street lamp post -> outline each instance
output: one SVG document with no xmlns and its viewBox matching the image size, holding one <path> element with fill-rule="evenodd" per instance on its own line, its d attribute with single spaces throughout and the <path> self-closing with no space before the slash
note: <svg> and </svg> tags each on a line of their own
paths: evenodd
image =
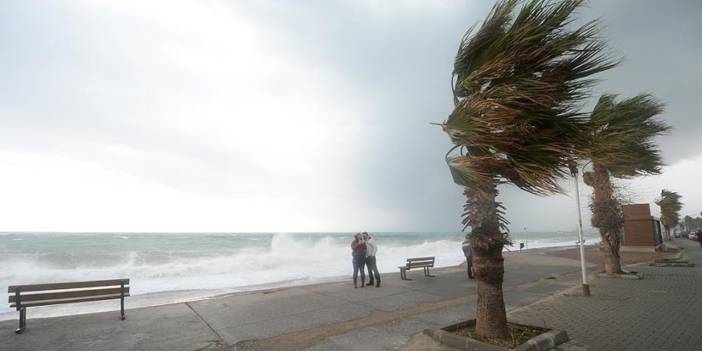
<svg viewBox="0 0 702 351">
<path fill-rule="evenodd" d="M 583 292 L 584 296 L 590 296 L 590 291 L 589 286 L 587 282 L 587 276 L 585 260 L 584 243 L 583 235 L 582 230 L 582 222 L 580 200 L 579 191 L 579 187 L 577 165 L 573 162 L 570 166 L 571 175 L 572 175 L 574 183 L 575 194 L 577 213 L 577 225 L 579 248 L 580 252 L 580 256 L 582 279 L 582 284 Z"/>
</svg>

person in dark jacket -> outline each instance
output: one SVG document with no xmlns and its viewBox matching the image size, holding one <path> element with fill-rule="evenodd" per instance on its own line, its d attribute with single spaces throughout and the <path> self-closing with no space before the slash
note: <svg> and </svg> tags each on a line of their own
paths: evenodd
<svg viewBox="0 0 702 351">
<path fill-rule="evenodd" d="M 361 288 L 365 287 L 365 272 L 364 265 L 365 267 L 366 246 L 365 242 L 361 233 L 357 233 L 355 237 L 351 244 L 352 253 L 353 261 L 353 276 L 354 288 L 357 288 L 357 281 L 359 270 L 361 277 Z"/>
<path fill-rule="evenodd" d="M 474 277 L 472 267 L 472 249 L 471 244 L 469 239 L 466 239 L 462 244 L 462 249 L 466 258 L 467 274 L 469 279 L 474 279 Z"/>
</svg>

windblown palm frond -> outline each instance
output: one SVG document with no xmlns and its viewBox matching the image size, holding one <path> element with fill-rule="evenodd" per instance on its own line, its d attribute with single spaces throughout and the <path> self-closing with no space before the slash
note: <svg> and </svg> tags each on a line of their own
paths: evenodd
<svg viewBox="0 0 702 351">
<path fill-rule="evenodd" d="M 643 94 L 617 102 L 615 101 L 617 96 L 607 94 L 601 96 L 591 115 L 589 123 L 590 129 L 588 144 L 583 150 L 588 153 L 587 157 L 595 164 L 601 165 L 608 170 L 611 175 L 617 178 L 628 178 L 642 175 L 659 174 L 663 162 L 657 146 L 653 141 L 655 137 L 668 131 L 670 127 L 662 121 L 655 119 L 663 110 L 663 104 L 655 100 L 652 96 Z"/>
<path fill-rule="evenodd" d="M 497 3 L 481 26 L 472 28 L 463 37 L 456 55 L 452 77 L 454 109 L 442 126 L 451 139 L 459 155 L 446 156 L 455 182 L 465 187 L 464 225 L 471 230 L 470 238 L 478 290 L 475 335 L 488 338 L 508 338 L 506 312 L 501 286 L 504 276 L 503 248 L 510 243 L 504 207 L 497 199 L 499 183 L 511 183 L 531 193 L 544 194 L 559 192 L 558 180 L 568 174 L 569 164 L 575 156 L 575 147 L 581 145 L 579 137 L 585 128 L 583 116 L 579 111 L 579 105 L 593 81 L 590 77 L 615 65 L 604 52 L 605 45 L 597 39 L 597 21 L 573 28 L 573 14 L 584 0 L 502 0 Z"/>
<path fill-rule="evenodd" d="M 661 223 L 663 224 L 667 231 L 679 223 L 680 219 L 679 212 L 682 208 L 681 200 L 682 196 L 675 192 L 663 189 L 661 192 L 661 197 L 655 203 L 660 207 L 661 215 Z"/>
<path fill-rule="evenodd" d="M 464 153 L 448 159 L 456 182 L 469 187 L 487 178 L 497 182 L 509 182 L 530 193 L 543 194 L 559 192 L 558 179 L 567 175 L 568 161 L 572 158 L 573 148 L 584 121 L 578 107 L 588 88 L 594 81 L 589 76 L 613 67 L 616 63 L 609 59 L 604 50 L 604 44 L 597 39 L 598 21 L 589 22 L 578 28 L 572 29 L 574 11 L 582 4 L 584 0 L 567 0 L 559 1 L 529 0 L 518 10 L 519 0 L 504 0 L 497 3 L 484 23 L 476 31 L 473 27 L 463 37 L 454 63 L 453 88 L 455 109 L 442 126 L 453 142 L 463 147 Z"/>
</svg>

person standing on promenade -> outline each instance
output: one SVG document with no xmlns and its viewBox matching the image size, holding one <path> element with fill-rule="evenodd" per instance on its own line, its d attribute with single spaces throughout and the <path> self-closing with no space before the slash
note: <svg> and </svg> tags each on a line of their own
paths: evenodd
<svg viewBox="0 0 702 351">
<path fill-rule="evenodd" d="M 363 236 L 366 246 L 366 265 L 368 270 L 369 280 L 368 285 L 373 287 L 374 283 L 374 276 L 376 285 L 375 283 L 376 288 L 380 286 L 380 275 L 377 266 L 376 260 L 377 246 L 374 239 L 366 232 L 362 232 Z"/>
<path fill-rule="evenodd" d="M 366 251 L 366 245 L 364 241 L 361 233 L 357 233 L 354 239 L 351 244 L 352 253 L 353 259 L 353 276 L 354 288 L 357 288 L 357 280 L 359 271 L 360 269 L 361 281 L 361 288 L 365 287 L 365 268 L 364 270 Z"/>
<path fill-rule="evenodd" d="M 466 258 L 466 262 L 468 278 L 470 279 L 474 279 L 472 267 L 472 249 L 471 245 L 470 240 L 466 238 L 466 239 L 462 244 L 462 249 Z"/>
</svg>

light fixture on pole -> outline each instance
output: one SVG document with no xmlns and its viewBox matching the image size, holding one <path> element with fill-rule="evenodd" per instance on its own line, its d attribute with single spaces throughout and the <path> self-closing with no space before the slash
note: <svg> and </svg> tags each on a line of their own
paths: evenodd
<svg viewBox="0 0 702 351">
<path fill-rule="evenodd" d="M 585 261 L 584 242 L 582 231 L 582 222 L 580 201 L 579 190 L 578 173 L 577 164 L 572 160 L 569 165 L 569 166 L 574 183 L 575 194 L 577 213 L 577 222 L 578 240 L 580 252 L 580 257 L 582 277 L 582 284 L 583 292 L 584 296 L 590 296 L 590 291 L 589 286 L 587 282 L 587 274 Z"/>
</svg>

